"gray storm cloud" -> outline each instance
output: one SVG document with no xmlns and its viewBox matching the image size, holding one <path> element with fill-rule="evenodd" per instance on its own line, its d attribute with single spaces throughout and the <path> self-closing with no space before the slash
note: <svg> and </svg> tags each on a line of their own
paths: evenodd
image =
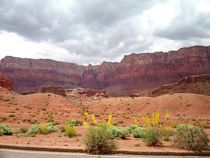
<svg viewBox="0 0 210 158">
<path fill-rule="evenodd" d="M 177 11 L 173 17 L 169 18 L 170 22 L 160 27 L 158 23 L 154 23 L 147 14 L 147 10 L 153 11 L 151 8 L 165 3 L 169 5 L 173 5 L 172 1 L 160 0 L 89 0 L 73 0 L 69 1 L 59 0 L 0 0 L 0 31 L 14 32 L 15 33 L 29 41 L 32 41 L 38 43 L 45 41 L 47 41 L 59 48 L 63 48 L 71 54 L 73 53 L 82 58 L 84 58 L 77 62 L 83 61 L 85 63 L 90 61 L 97 62 L 104 59 L 111 60 L 119 57 L 126 53 L 133 52 L 139 52 L 153 50 L 150 48 L 156 48 L 157 40 L 173 42 L 178 43 L 178 46 L 184 46 L 193 43 L 189 40 L 195 38 L 199 45 L 203 40 L 205 45 L 210 38 L 210 33 L 208 28 L 210 28 L 210 12 L 199 13 L 195 5 L 196 1 L 187 1 L 189 0 L 178 1 L 177 6 L 174 6 Z M 167 13 L 162 10 L 163 14 L 167 15 Z"/>
<path fill-rule="evenodd" d="M 206 13 L 200 13 L 197 11 L 196 10 L 196 5 L 195 3 L 191 3 L 181 2 L 183 3 L 179 3 L 179 7 L 177 10 L 177 14 L 173 21 L 172 21 L 168 27 L 158 30 L 156 30 L 156 35 L 162 37 L 174 40 L 190 40 L 202 38 L 210 38 L 210 29 L 209 31 L 210 25 L 210 12 Z"/>
</svg>

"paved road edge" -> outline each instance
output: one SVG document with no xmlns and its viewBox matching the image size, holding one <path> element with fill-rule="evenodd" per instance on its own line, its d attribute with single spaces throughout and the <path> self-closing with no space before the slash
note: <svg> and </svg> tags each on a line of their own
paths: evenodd
<svg viewBox="0 0 210 158">
<path fill-rule="evenodd" d="M 142 151 L 122 150 L 114 150 L 112 154 L 120 154 L 137 155 L 162 155 L 179 156 L 210 156 L 210 151 L 206 151 L 201 153 L 190 151 L 182 151 L 178 152 L 172 151 L 149 151 L 151 152 L 146 151 Z M 41 151 L 45 151 L 60 152 L 64 152 L 81 153 L 86 153 L 86 151 L 85 150 L 80 148 L 76 149 L 65 148 L 49 147 L 30 146 L 12 145 L 10 145 L 0 144 L 0 148 L 5 149 L 9 149 L 24 150 Z"/>
</svg>

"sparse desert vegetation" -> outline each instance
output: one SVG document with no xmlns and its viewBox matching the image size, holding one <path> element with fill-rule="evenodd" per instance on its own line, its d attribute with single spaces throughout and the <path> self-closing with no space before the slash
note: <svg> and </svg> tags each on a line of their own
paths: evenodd
<svg viewBox="0 0 210 158">
<path fill-rule="evenodd" d="M 100 154 L 120 154 L 130 154 L 176 156 L 195 156 L 199 155 L 210 156 L 210 31 L 210 0 L 181 0 L 177 1 L 167 0 L 156 0 L 152 1 L 142 0 L 94 0 L 90 1 L 66 0 L 0 0 L 0 149 L 0 158 L 2 154 L 15 157 L 32 157 L 36 154 L 51 155 L 51 153 L 17 152 L 1 148 L 30 150 L 86 152 L 80 155 L 99 154 L 95 157 L 101 157 Z"/>
<path fill-rule="evenodd" d="M 208 149 L 208 146 L 209 140 L 207 135 L 202 128 L 197 127 L 193 125 L 187 124 L 183 124 L 185 125 L 178 125 L 176 131 L 175 135 L 174 142 L 177 147 L 182 148 L 188 150 L 192 150 L 202 152 L 200 151 L 204 150 Z"/>
<path fill-rule="evenodd" d="M 208 149 L 209 142 L 208 141 L 210 136 L 208 111 L 209 107 L 210 97 L 206 96 L 191 94 L 180 94 L 166 95 L 154 98 L 144 97 L 135 97 L 103 98 L 96 100 L 90 97 L 86 97 L 79 99 L 70 99 L 60 96 L 52 94 L 41 94 L 41 93 L 26 95 L 25 96 L 11 92 L 7 92 L 7 94 L 1 94 L 0 104 L 2 109 L 0 115 L 1 131 L 0 143 L 21 144 L 44 146 L 54 146 L 85 149 L 89 152 L 94 154 L 103 153 L 108 153 L 114 150 L 123 149 L 142 150 L 150 150 L 151 146 L 156 150 L 164 149 L 165 150 L 189 150 L 202 152 Z M 186 128 L 180 124 L 192 124 Z M 183 111 L 179 108 L 185 108 L 189 111 Z M 198 105 L 203 108 L 197 108 Z M 10 104 L 9 102 L 4 100 L 10 100 Z M 190 104 L 192 106 L 185 106 Z M 162 101 L 164 99 L 164 105 Z"/>
</svg>

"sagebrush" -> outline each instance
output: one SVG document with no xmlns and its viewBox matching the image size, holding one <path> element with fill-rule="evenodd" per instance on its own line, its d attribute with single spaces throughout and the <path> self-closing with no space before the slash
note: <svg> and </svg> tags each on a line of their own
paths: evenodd
<svg viewBox="0 0 210 158">
<path fill-rule="evenodd" d="M 147 146 L 155 146 L 159 144 L 160 142 L 161 135 L 160 130 L 158 127 L 150 127 L 146 129 L 145 128 L 145 132 L 143 136 L 143 139 Z"/>
<path fill-rule="evenodd" d="M 84 141 L 86 148 L 87 152 L 94 154 L 105 154 L 109 153 L 114 149 L 116 148 L 115 141 L 114 143 L 113 136 L 110 130 L 108 130 L 107 125 L 99 125 L 95 127 L 90 127 L 87 132 L 85 136 Z"/>
<path fill-rule="evenodd" d="M 176 146 L 183 149 L 196 151 L 200 152 L 207 149 L 208 148 L 208 144 L 209 140 L 207 135 L 202 128 L 194 126 L 195 125 L 183 124 L 185 125 L 180 125 L 178 126 L 176 131 L 174 140 L 173 141 Z"/>
</svg>

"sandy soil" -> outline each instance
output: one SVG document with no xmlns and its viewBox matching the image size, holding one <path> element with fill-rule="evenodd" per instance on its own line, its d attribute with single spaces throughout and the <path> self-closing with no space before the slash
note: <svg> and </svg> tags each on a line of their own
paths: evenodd
<svg viewBox="0 0 210 158">
<path fill-rule="evenodd" d="M 78 135 L 78 136 L 70 138 L 66 137 L 63 133 L 59 132 L 53 133 L 46 135 L 39 134 L 34 137 L 26 136 L 1 136 L 0 139 L 0 144 L 15 145 L 45 147 L 49 147 L 56 148 L 54 147 L 73 149 L 80 149 L 85 150 L 85 147 L 83 143 L 83 137 L 86 130 L 84 127 L 80 126 L 76 128 Z M 142 140 L 143 139 L 134 138 L 130 136 L 124 140 L 120 139 L 115 140 L 117 147 L 118 150 L 122 150 L 129 151 L 129 150 L 136 151 L 157 151 L 161 152 L 164 151 L 171 152 L 169 151 L 175 152 L 179 152 L 186 151 L 177 148 L 171 143 L 170 142 L 162 141 L 162 143 L 160 146 L 152 147 L 147 147 Z M 210 130 L 209 129 L 205 131 L 209 134 L 209 135 L 208 135 L 210 139 Z"/>
<path fill-rule="evenodd" d="M 210 126 L 210 96 L 207 96 L 195 94 L 181 94 L 165 95 L 153 98 L 149 97 L 139 97 L 133 98 L 129 97 L 107 98 L 66 98 L 57 95 L 46 93 L 39 93 L 27 95 L 22 95 L 4 90 L 0 89 L 0 123 L 7 124 L 11 126 L 15 131 L 22 127 L 29 127 L 37 121 L 41 122 L 45 122 L 49 120 L 54 120 L 59 124 L 64 125 L 67 120 L 71 118 L 79 120 L 84 120 L 84 112 L 94 113 L 97 120 L 105 121 L 111 112 L 113 115 L 113 123 L 119 126 L 124 126 L 133 123 L 133 118 L 136 117 L 140 119 L 142 114 L 147 114 L 153 111 L 159 111 L 162 117 L 167 110 L 169 114 L 169 124 L 184 123 L 192 123 L 200 125 Z M 73 148 L 84 148 L 82 139 L 86 129 L 82 126 L 78 126 L 77 129 L 79 136 L 71 138 L 65 137 L 63 133 L 58 132 L 47 135 L 38 135 L 35 137 L 21 136 L 4 136 L 0 137 L 0 144 L 21 144 L 26 145 L 49 146 L 53 146 Z M 168 151 L 171 150 L 176 151 L 178 149 L 168 142 L 163 142 L 162 147 L 147 148 L 141 140 L 130 137 L 126 140 L 117 140 L 118 149 L 147 150 L 160 151 L 164 150 Z M 210 139 L 210 130 L 206 129 L 207 132 Z"/>
</svg>

